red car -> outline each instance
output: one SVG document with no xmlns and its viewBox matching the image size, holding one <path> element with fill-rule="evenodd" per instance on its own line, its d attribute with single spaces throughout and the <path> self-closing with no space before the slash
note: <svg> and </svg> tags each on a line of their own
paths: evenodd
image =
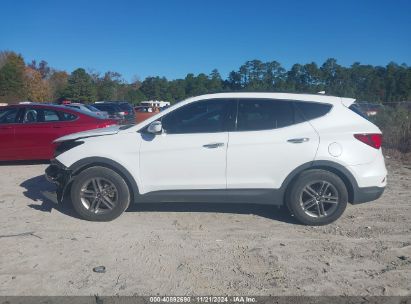
<svg viewBox="0 0 411 304">
<path fill-rule="evenodd" d="M 53 157 L 55 147 L 53 141 L 58 138 L 68 134 L 115 125 L 117 121 L 110 119 L 103 119 L 96 115 L 63 106 L 35 104 L 24 104 L 0 107 L 0 161 L 19 160 L 47 160 Z"/>
</svg>

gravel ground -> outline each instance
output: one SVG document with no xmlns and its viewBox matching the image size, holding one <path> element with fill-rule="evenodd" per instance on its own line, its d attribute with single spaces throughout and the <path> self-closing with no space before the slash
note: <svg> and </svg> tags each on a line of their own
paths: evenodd
<svg viewBox="0 0 411 304">
<path fill-rule="evenodd" d="M 356 206 L 349 205 L 342 218 L 335 223 L 324 227 L 307 227 L 299 225 L 284 212 L 270 206 L 194 204 L 170 204 L 140 205 L 131 209 L 115 221 L 107 223 L 94 223 L 77 219 L 69 204 L 55 205 L 54 186 L 42 177 L 46 164 L 7 164 L 0 167 L 0 295 L 239 295 L 411 295 L 411 164 L 388 159 L 389 181 L 388 187 L 382 198 L 375 202 Z M 105 273 L 95 273 L 92 268 L 103 265 L 107 268 Z"/>
</svg>

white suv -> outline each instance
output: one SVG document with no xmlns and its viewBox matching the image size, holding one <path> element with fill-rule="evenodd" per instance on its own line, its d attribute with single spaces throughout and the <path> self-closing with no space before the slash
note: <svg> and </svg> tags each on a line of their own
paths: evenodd
<svg viewBox="0 0 411 304">
<path fill-rule="evenodd" d="M 229 202 L 285 205 L 300 222 L 310 225 L 322 225 L 332 222 L 341 216 L 348 202 L 357 203 L 371 201 L 380 197 L 386 185 L 386 170 L 380 146 L 382 138 L 381 131 L 353 108 L 354 99 L 320 95 L 273 93 L 219 93 L 190 98 L 177 104 L 141 123 L 134 126 L 119 126 L 67 135 L 57 140 L 56 157 L 46 171 L 47 178 L 57 183 L 59 198 L 63 197 L 65 192 L 70 193 L 74 208 L 83 219 L 98 221 L 107 221 L 116 218 L 133 202 Z"/>
</svg>

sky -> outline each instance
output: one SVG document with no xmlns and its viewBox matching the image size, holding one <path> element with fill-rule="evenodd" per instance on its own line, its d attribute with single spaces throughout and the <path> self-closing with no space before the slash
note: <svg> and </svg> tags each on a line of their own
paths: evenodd
<svg viewBox="0 0 411 304">
<path fill-rule="evenodd" d="M 26 62 L 33 60 L 46 60 L 51 67 L 69 72 L 80 67 L 98 72 L 115 71 L 121 73 L 127 82 L 138 78 L 142 80 L 148 76 L 164 76 L 169 79 L 184 78 L 187 73 L 209 73 L 216 67 L 225 78 L 231 70 L 237 70 L 246 60 L 278 61 L 287 69 L 295 63 L 305 64 L 313 61 L 321 65 L 328 57 L 336 58 L 338 63 L 347 66 L 355 62 L 376 65 L 385 65 L 390 62 L 411 64 L 411 1 L 407 0 L 313 0 L 309 1 L 299 0 L 160 0 L 117 0 L 113 1 L 99 0 L 49 0 L 0 0 L 0 50 L 11 50 L 22 54 Z"/>
</svg>

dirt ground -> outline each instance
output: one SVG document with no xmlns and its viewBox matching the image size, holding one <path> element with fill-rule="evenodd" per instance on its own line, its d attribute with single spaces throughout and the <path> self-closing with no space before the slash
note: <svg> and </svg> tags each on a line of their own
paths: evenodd
<svg viewBox="0 0 411 304">
<path fill-rule="evenodd" d="M 411 164 L 387 159 L 389 174 L 388 187 L 382 198 L 375 202 L 348 207 L 342 218 L 335 223 L 324 227 L 306 227 L 298 224 L 286 213 L 270 206 L 198 204 L 171 204 L 141 205 L 130 210 L 111 223 L 94 223 L 77 219 L 69 205 L 55 205 L 54 187 L 42 177 L 46 164 L 9 164 L 0 166 L 0 295 L 237 295 L 411 295 Z M 92 268 L 103 265 L 107 268 L 105 273 L 95 273 Z"/>
</svg>

